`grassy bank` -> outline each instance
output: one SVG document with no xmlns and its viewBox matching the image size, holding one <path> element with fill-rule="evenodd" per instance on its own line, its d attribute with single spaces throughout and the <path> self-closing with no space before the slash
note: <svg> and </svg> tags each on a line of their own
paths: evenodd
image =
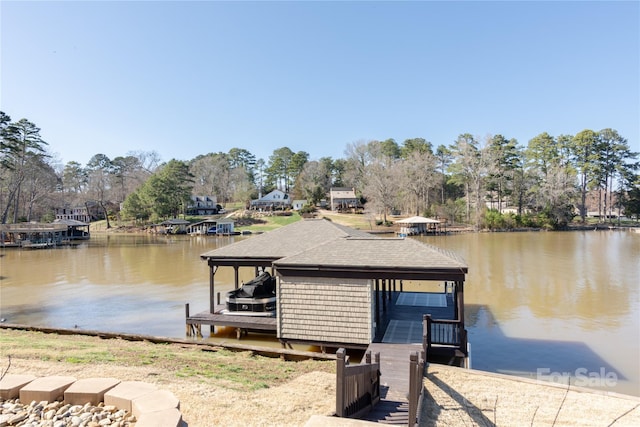
<svg viewBox="0 0 640 427">
<path fill-rule="evenodd" d="M 0 362 L 0 371 L 4 371 L 10 363 L 15 363 L 19 360 L 51 362 L 79 366 L 108 365 L 134 367 L 153 367 L 161 370 L 167 379 L 178 378 L 191 378 L 197 381 L 217 380 L 223 382 L 233 389 L 248 390 L 273 387 L 292 380 L 298 376 L 314 371 L 333 372 L 335 367 L 333 362 L 314 361 L 294 362 L 282 362 L 278 359 L 254 355 L 249 352 L 236 352 L 214 347 L 202 347 L 179 344 L 154 344 L 146 342 L 134 342 L 117 339 L 106 339 L 77 335 L 62 335 L 3 329 L 0 332 L 0 347 L 2 351 Z"/>
<path fill-rule="evenodd" d="M 178 398 L 183 418 L 190 427 L 263 425 L 268 426 L 301 426 L 314 414 L 330 415 L 335 409 L 335 362 L 309 361 L 294 362 L 254 355 L 250 352 L 233 352 L 214 347 L 208 348 L 182 344 L 160 344 L 76 335 L 62 335 L 7 329 L 0 329 L 0 374 L 28 374 L 42 377 L 53 375 L 71 376 L 78 379 L 100 377 L 116 378 L 122 381 L 141 381 L 153 384 L 172 393 Z"/>
</svg>

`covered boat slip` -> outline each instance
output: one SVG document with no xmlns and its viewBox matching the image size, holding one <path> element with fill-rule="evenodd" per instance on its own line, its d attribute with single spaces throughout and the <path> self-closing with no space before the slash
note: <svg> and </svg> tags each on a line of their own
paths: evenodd
<svg viewBox="0 0 640 427">
<path fill-rule="evenodd" d="M 68 219 L 64 220 L 57 220 L 52 223 L 38 223 L 34 222 L 10 224 L 0 224 L 0 247 L 42 248 L 46 248 L 58 246 L 73 240 L 84 240 L 89 239 L 89 224 L 75 220 Z"/>
<path fill-rule="evenodd" d="M 398 234 L 404 236 L 432 234 L 439 234 L 446 233 L 446 223 L 435 219 L 418 216 L 412 217 L 396 221 L 394 223 L 400 226 Z"/>
<path fill-rule="evenodd" d="M 464 309 L 463 286 L 467 270 L 466 264 L 454 254 L 412 239 L 381 238 L 324 220 L 303 220 L 285 227 L 244 240 L 201 255 L 210 267 L 210 311 L 187 317 L 187 325 L 216 325 L 274 332 L 281 343 L 306 343 L 328 348 L 343 347 L 365 349 L 374 341 L 383 341 L 387 333 L 395 337 L 411 323 L 416 323 L 418 327 L 408 326 L 421 332 L 422 315 L 431 313 L 433 319 L 444 323 L 449 335 L 456 338 L 446 345 L 452 352 L 466 352 L 466 343 L 462 343 L 458 337 L 464 337 Z M 234 267 L 236 289 L 240 267 L 270 269 L 276 277 L 277 306 L 275 318 L 237 318 L 242 316 L 223 314 L 215 303 L 215 272 L 220 265 Z M 407 293 L 403 288 L 403 282 L 422 283 L 448 283 L 447 290 L 442 287 L 440 292 L 420 292 L 420 286 Z M 414 335 L 410 337 L 422 343 L 422 335 Z"/>
</svg>

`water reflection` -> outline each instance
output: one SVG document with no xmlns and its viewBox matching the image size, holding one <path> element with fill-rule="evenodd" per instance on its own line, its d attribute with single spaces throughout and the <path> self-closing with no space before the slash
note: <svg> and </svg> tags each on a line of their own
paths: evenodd
<svg viewBox="0 0 640 427">
<path fill-rule="evenodd" d="M 640 237 L 631 233 L 605 232 L 530 233 L 494 233 L 418 238 L 423 241 L 453 250 L 465 258 L 470 268 L 465 291 L 466 312 L 474 367 L 494 371 L 504 370 L 534 374 L 538 368 L 549 368 L 553 372 L 572 372 L 581 367 L 595 373 L 601 368 L 618 376 L 617 391 L 640 396 L 640 310 L 639 305 Z"/>
<path fill-rule="evenodd" d="M 638 278 L 640 274 L 640 239 L 630 233 L 618 232 L 569 232 L 565 233 L 493 233 L 453 236 L 418 238 L 424 241 L 456 251 L 470 264 L 465 297 L 466 301 L 487 304 L 504 319 L 517 315 L 517 308 L 524 305 L 530 308 L 537 317 L 580 319 L 584 328 L 598 329 L 605 325 L 618 326 L 624 316 L 632 312 L 638 313 Z"/>
</svg>

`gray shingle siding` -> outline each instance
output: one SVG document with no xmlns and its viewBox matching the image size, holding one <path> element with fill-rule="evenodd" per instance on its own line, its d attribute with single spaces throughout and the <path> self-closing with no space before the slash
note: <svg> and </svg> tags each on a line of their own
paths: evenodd
<svg viewBox="0 0 640 427">
<path fill-rule="evenodd" d="M 309 279 L 284 279 L 280 278 L 278 286 L 278 337 L 284 339 L 324 342 L 370 344 L 372 337 L 371 328 L 372 304 L 370 284 L 365 280 L 359 280 L 354 283 L 339 283 L 334 279 L 320 279 L 311 284 Z"/>
</svg>

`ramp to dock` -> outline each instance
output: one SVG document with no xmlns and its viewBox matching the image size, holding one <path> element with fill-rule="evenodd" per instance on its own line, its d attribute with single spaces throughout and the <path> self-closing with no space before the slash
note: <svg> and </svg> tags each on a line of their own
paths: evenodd
<svg viewBox="0 0 640 427">
<path fill-rule="evenodd" d="M 409 406 L 408 402 L 410 370 L 410 354 L 422 351 L 422 344 L 390 343 L 371 343 L 367 350 L 373 354 L 380 353 L 380 369 L 381 399 L 371 412 L 362 417 L 363 420 L 389 424 L 397 424 L 408 425 L 408 414 Z"/>
</svg>

